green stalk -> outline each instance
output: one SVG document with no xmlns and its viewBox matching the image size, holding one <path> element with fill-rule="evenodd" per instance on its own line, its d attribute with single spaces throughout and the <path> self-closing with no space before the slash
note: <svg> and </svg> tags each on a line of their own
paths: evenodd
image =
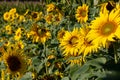
<svg viewBox="0 0 120 80">
<path fill-rule="evenodd" d="M 113 45 L 114 51 L 114 55 L 115 63 L 118 63 L 118 59 L 117 48 L 117 43 L 116 41 Z"/>
</svg>

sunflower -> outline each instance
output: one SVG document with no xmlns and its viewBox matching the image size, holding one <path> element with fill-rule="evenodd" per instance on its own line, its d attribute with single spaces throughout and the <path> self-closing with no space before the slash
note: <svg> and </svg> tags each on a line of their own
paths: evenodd
<svg viewBox="0 0 120 80">
<path fill-rule="evenodd" d="M 86 22 L 88 19 L 88 6 L 85 4 L 81 5 L 83 6 L 78 6 L 78 8 L 77 8 L 75 16 L 78 22 L 83 23 L 81 22 Z"/>
<path fill-rule="evenodd" d="M 57 38 L 59 41 L 62 40 L 64 35 L 65 35 L 65 31 L 63 27 L 62 29 L 58 31 Z"/>
<path fill-rule="evenodd" d="M 115 41 L 114 38 L 120 38 L 120 31 L 119 33 L 120 29 L 120 24 L 119 26 L 120 22 L 120 18 L 119 15 L 120 17 L 119 11 L 120 13 L 120 10 L 115 11 L 113 10 L 108 14 L 109 13 L 104 14 L 106 13 L 102 14 L 100 14 L 100 17 L 96 17 L 96 19 L 91 22 L 92 26 L 90 27 L 91 29 L 87 36 L 89 40 L 94 40 L 94 42 L 99 44 L 103 46 L 104 48 L 106 46 L 107 42 L 111 41 Z"/>
<path fill-rule="evenodd" d="M 15 76 L 16 76 L 18 73 L 20 78 L 26 71 L 27 67 L 27 60 L 25 54 L 24 56 L 24 51 L 19 49 L 16 49 L 15 46 L 10 46 L 5 50 L 3 52 L 3 57 L 2 55 L 3 59 L 3 60 L 6 66 L 7 66 L 7 70 L 6 71 L 12 75 Z"/>
<path fill-rule="evenodd" d="M 31 31 L 28 33 L 28 38 L 31 36 L 33 38 L 33 42 L 40 42 L 44 44 L 46 41 L 46 40 L 50 38 L 51 36 L 50 30 L 47 28 L 42 28 L 36 24 L 33 24 Z"/>
<path fill-rule="evenodd" d="M 45 16 L 45 19 L 48 24 L 51 24 L 53 20 L 54 15 L 53 14 L 49 14 Z"/>
<path fill-rule="evenodd" d="M 5 12 L 3 15 L 3 17 L 5 21 L 9 21 L 10 20 L 10 16 L 9 12 Z"/>
<path fill-rule="evenodd" d="M 42 12 L 32 12 L 31 15 L 33 20 L 37 21 L 41 19 L 42 15 Z"/>
<path fill-rule="evenodd" d="M 14 14 L 15 12 L 16 14 L 16 8 L 13 8 L 9 10 L 9 12 Z"/>
<path fill-rule="evenodd" d="M 14 39 L 18 41 L 19 40 L 20 40 L 22 32 L 22 29 L 20 28 L 18 28 L 15 33 Z"/>
<path fill-rule="evenodd" d="M 25 16 L 23 15 L 19 15 L 18 20 L 19 24 L 21 22 L 25 22 Z"/>
<path fill-rule="evenodd" d="M 80 30 L 81 36 L 84 38 L 83 43 L 80 48 L 80 53 L 84 54 L 83 55 L 83 58 L 90 53 L 93 53 L 98 51 L 99 45 L 92 41 L 93 40 L 89 41 L 86 37 L 90 30 L 89 26 L 83 26 L 85 27 L 81 27 Z"/>
<path fill-rule="evenodd" d="M 10 25 L 9 25 L 5 26 L 5 27 L 7 34 L 12 34 L 12 26 Z"/>
<path fill-rule="evenodd" d="M 62 51 L 63 49 L 63 55 L 66 56 L 75 56 L 79 55 L 79 48 L 82 43 L 82 39 L 80 35 L 79 30 L 78 28 L 74 28 L 72 32 L 66 31 L 65 34 L 63 38 L 60 42 L 60 47 Z"/>
<path fill-rule="evenodd" d="M 50 12 L 55 10 L 55 6 L 52 2 L 51 4 L 46 5 L 47 9 L 47 12 Z"/>
</svg>

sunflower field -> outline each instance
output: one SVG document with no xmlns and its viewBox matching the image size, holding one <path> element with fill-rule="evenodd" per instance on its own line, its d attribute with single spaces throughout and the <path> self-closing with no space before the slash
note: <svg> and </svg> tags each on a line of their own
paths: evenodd
<svg viewBox="0 0 120 80">
<path fill-rule="evenodd" d="M 27 0 L 19 1 L 21 0 L 13 1 L 1 0 L 0 3 L 0 80 L 120 80 L 120 0 L 39 0 L 37 1 Z"/>
</svg>

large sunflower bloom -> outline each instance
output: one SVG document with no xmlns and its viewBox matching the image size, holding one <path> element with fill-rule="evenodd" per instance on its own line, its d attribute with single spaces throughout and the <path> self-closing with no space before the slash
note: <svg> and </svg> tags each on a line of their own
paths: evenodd
<svg viewBox="0 0 120 80">
<path fill-rule="evenodd" d="M 108 14 L 109 13 L 100 14 L 100 17 L 97 17 L 94 21 L 93 19 L 91 29 L 87 36 L 89 39 L 90 40 L 94 40 L 94 42 L 99 44 L 103 46 L 104 48 L 106 46 L 107 42 L 112 41 L 114 41 L 113 37 L 114 38 L 115 37 L 120 38 L 120 31 L 119 33 L 120 29 L 120 13 L 119 15 L 120 11 L 120 10 L 115 11 L 113 10 Z"/>
<path fill-rule="evenodd" d="M 75 16 L 78 22 L 83 23 L 81 22 L 86 22 L 88 19 L 88 6 L 85 4 L 81 5 L 83 6 L 78 6 L 78 8 L 77 8 Z"/>
<path fill-rule="evenodd" d="M 7 72 L 14 76 L 19 75 L 20 78 L 26 71 L 27 67 L 27 64 L 26 61 L 27 63 L 26 59 L 27 60 L 24 54 L 23 55 L 23 51 L 19 49 L 14 48 L 16 47 L 9 46 L 6 51 L 5 49 L 3 52 L 3 58 L 4 62 L 7 67 Z"/>
<path fill-rule="evenodd" d="M 80 36 L 79 29 L 78 28 L 74 28 L 74 30 L 72 32 L 66 31 L 64 36 L 63 37 L 63 38 L 60 42 L 60 46 L 63 51 L 63 55 L 66 57 L 71 56 L 75 56 L 79 55 L 79 48 L 81 43 L 82 45 L 82 41 Z"/>
<path fill-rule="evenodd" d="M 83 54 L 83 58 L 90 53 L 97 52 L 99 47 L 100 46 L 92 41 L 89 41 L 86 37 L 88 33 L 90 30 L 89 26 L 85 26 L 87 27 L 81 27 L 80 30 L 81 36 L 84 38 L 83 43 L 81 46 L 80 50 L 80 54 L 81 52 Z"/>
</svg>

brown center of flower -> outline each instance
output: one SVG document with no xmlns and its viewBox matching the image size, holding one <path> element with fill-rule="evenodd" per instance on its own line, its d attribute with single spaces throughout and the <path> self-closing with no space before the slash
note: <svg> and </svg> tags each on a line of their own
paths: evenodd
<svg viewBox="0 0 120 80">
<path fill-rule="evenodd" d="M 107 7 L 106 5 L 107 10 L 112 11 L 114 9 L 114 5 L 111 4 L 113 3 L 108 2 Z"/>
<path fill-rule="evenodd" d="M 91 46 L 92 45 L 92 41 L 88 41 L 87 39 L 84 39 L 84 44 L 87 46 Z"/>
<path fill-rule="evenodd" d="M 80 13 L 81 16 L 84 17 L 86 16 L 86 11 L 84 10 L 83 9 Z"/>
<path fill-rule="evenodd" d="M 71 38 L 69 42 L 69 45 L 70 43 L 73 47 L 74 46 L 79 43 L 78 42 L 77 40 L 79 39 L 75 36 L 71 37 Z"/>
<path fill-rule="evenodd" d="M 19 59 L 18 60 L 19 55 L 18 57 L 16 56 L 9 56 L 7 60 L 8 66 L 11 71 L 18 71 L 21 67 L 21 63 Z"/>
<path fill-rule="evenodd" d="M 35 18 L 37 18 L 37 13 L 33 13 L 32 17 Z"/>
<path fill-rule="evenodd" d="M 101 34 L 106 36 L 112 34 L 110 33 L 114 33 L 116 31 L 117 25 L 115 23 L 111 22 L 106 22 L 108 23 L 103 24 L 100 31 Z"/>
</svg>

